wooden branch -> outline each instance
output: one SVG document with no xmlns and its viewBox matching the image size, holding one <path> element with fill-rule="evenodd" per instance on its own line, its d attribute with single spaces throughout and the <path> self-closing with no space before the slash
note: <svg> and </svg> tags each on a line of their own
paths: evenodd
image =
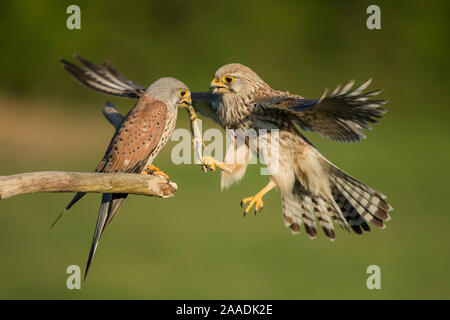
<svg viewBox="0 0 450 320">
<path fill-rule="evenodd" d="M 86 173 L 72 172 L 48 171 L 46 172 L 39 172 L 25 173 L 7 176 L 0 176 L 0 200 L 8 199 L 14 196 L 19 195 L 40 192 L 80 192 L 103 193 L 122 193 L 144 195 L 163 198 L 172 197 L 177 189 L 177 184 L 173 182 L 169 182 L 164 178 L 158 175 L 154 176 L 150 175 L 115 173 Z M 107 101 L 103 109 L 103 113 L 108 121 L 117 129 L 124 117 L 118 111 L 112 103 Z"/>
<path fill-rule="evenodd" d="M 168 183 L 166 179 L 160 176 L 137 174 L 109 173 L 84 173 L 70 172 L 48 171 L 46 172 L 40 172 L 26 173 L 7 176 L 0 176 L 0 200 L 7 199 L 17 195 L 41 192 L 84 192 L 107 193 L 122 193 L 144 195 L 163 198 L 172 197 L 177 189 L 177 185 L 173 182 Z"/>
</svg>

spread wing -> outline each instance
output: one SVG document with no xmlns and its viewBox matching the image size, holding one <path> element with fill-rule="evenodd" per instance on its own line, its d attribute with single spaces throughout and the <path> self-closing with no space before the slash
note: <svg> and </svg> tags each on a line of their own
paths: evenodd
<svg viewBox="0 0 450 320">
<path fill-rule="evenodd" d="M 335 141 L 345 142 L 361 141 L 365 136 L 362 129 L 371 129 L 371 123 L 377 123 L 386 110 L 380 107 L 388 102 L 385 100 L 369 100 L 373 97 L 379 94 L 382 90 L 377 90 L 365 93 L 362 92 L 370 85 L 371 80 L 368 80 L 358 88 L 351 90 L 355 82 L 351 81 L 343 87 L 339 86 L 328 96 L 326 89 L 319 100 L 306 99 L 281 93 L 279 94 L 268 93 L 257 98 L 254 102 L 263 106 L 263 110 L 275 117 L 285 116 L 291 119 L 304 130 L 316 132 L 325 137 L 328 137 Z"/>
<path fill-rule="evenodd" d="M 80 67 L 63 59 L 61 59 L 62 66 L 75 80 L 91 89 L 107 94 L 131 98 L 138 98 L 145 92 L 146 88 L 132 81 L 127 79 L 118 72 L 107 62 L 102 62 L 102 67 L 98 66 L 75 54 L 74 57 L 81 63 L 82 67 Z"/>
<path fill-rule="evenodd" d="M 105 155 L 97 168 L 100 172 L 113 172 L 139 173 L 143 170 L 150 155 L 160 141 L 163 133 L 167 115 L 167 108 L 164 103 L 146 96 L 142 96 L 136 105 L 130 111 L 124 119 L 112 139 Z"/>
<path fill-rule="evenodd" d="M 220 99 L 220 95 L 215 94 L 207 92 L 192 92 L 191 94 L 192 104 L 196 112 L 201 114 L 206 117 L 213 119 L 217 124 L 222 125 L 216 111 Z"/>
<path fill-rule="evenodd" d="M 87 60 L 75 54 L 74 57 L 80 62 L 81 67 L 74 64 L 64 59 L 61 59 L 62 66 L 76 81 L 89 88 L 106 94 L 131 98 L 139 98 L 145 92 L 146 88 L 124 77 L 107 62 L 102 62 L 102 66 L 98 66 Z M 207 92 L 192 92 L 191 96 L 195 111 L 206 117 L 213 119 L 216 123 L 220 124 L 220 121 L 216 113 L 216 109 L 220 96 Z"/>
</svg>

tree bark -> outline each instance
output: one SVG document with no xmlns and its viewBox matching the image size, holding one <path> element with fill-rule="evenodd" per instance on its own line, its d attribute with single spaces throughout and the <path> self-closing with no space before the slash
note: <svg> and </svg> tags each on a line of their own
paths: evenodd
<svg viewBox="0 0 450 320">
<path fill-rule="evenodd" d="M 53 171 L 39 172 L 25 173 L 7 176 L 0 176 L 0 201 L 17 195 L 41 192 L 82 192 L 105 193 L 124 193 L 144 195 L 163 198 L 172 197 L 177 189 L 176 183 L 172 182 L 168 182 L 165 178 L 158 176 L 136 174 L 110 173 L 85 173 Z M 107 120 L 117 129 L 124 117 L 118 111 L 112 103 L 107 101 L 103 109 L 103 113 Z"/>
<path fill-rule="evenodd" d="M 163 198 L 172 197 L 177 189 L 177 185 L 173 182 L 169 182 L 164 178 L 160 176 L 137 174 L 111 173 L 86 173 L 70 172 L 48 171 L 46 172 L 39 172 L 25 173 L 7 176 L 0 176 L 0 200 L 7 199 L 17 195 L 41 192 L 84 192 L 107 193 L 122 193 L 144 195 Z"/>
</svg>

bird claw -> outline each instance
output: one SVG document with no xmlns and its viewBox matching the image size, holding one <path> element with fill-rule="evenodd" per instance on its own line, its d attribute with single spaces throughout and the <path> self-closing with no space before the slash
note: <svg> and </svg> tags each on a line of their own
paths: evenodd
<svg viewBox="0 0 450 320">
<path fill-rule="evenodd" d="M 216 171 L 216 163 L 217 161 L 213 158 L 208 156 L 204 156 L 202 159 L 203 161 L 203 165 L 207 167 L 210 171 Z"/>
<path fill-rule="evenodd" d="M 249 203 L 245 209 L 244 212 L 244 216 L 248 213 L 253 206 L 254 204 L 255 206 L 255 216 L 258 212 L 262 211 L 263 207 L 262 194 L 261 196 L 258 192 L 255 196 L 244 198 L 241 202 L 241 207 L 242 209 L 245 204 Z"/>
<path fill-rule="evenodd" d="M 201 166 L 203 172 L 207 173 L 209 168 L 205 163 L 203 160 L 201 160 L 197 159 L 195 163 Z"/>
<path fill-rule="evenodd" d="M 140 173 L 142 174 L 159 175 L 166 179 L 169 183 L 170 181 L 170 177 L 163 171 L 159 168 L 153 165 L 149 165 L 145 170 Z"/>
</svg>

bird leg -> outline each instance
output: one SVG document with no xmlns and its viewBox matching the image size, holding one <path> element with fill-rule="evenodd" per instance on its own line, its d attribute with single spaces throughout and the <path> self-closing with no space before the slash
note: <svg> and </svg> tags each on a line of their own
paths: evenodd
<svg viewBox="0 0 450 320">
<path fill-rule="evenodd" d="M 263 203 L 262 199 L 265 194 L 269 191 L 275 187 L 275 183 L 271 180 L 265 187 L 253 196 L 245 198 L 241 201 L 241 208 L 245 204 L 249 202 L 248 206 L 246 207 L 244 212 L 244 216 L 249 212 L 253 205 L 255 205 L 255 214 L 259 211 L 261 211 L 263 207 Z"/>
<path fill-rule="evenodd" d="M 142 174 L 159 175 L 163 177 L 168 180 L 170 180 L 169 176 L 163 171 L 159 168 L 151 164 L 152 165 L 147 166 L 141 173 Z"/>
<path fill-rule="evenodd" d="M 239 164 L 230 164 L 221 162 L 209 156 L 203 156 L 203 164 L 208 167 L 211 171 L 215 171 L 217 167 L 224 171 L 228 173 L 233 173 L 233 172 L 238 165 Z"/>
</svg>

